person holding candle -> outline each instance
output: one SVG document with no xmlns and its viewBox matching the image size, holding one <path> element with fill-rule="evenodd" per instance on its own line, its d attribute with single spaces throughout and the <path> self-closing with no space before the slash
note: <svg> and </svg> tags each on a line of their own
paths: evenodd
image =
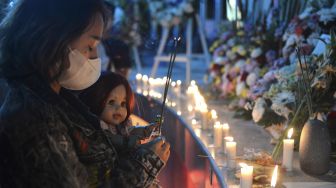
<svg viewBox="0 0 336 188">
<path fill-rule="evenodd" d="M 7 13 L 0 25 L 0 71 L 10 88 L 0 112 L 0 187 L 69 187 L 73 188 L 82 187 L 147 187 L 151 185 L 169 157 L 169 143 L 165 142 L 160 138 L 138 148 L 131 155 L 120 158 L 114 146 L 109 140 L 115 136 L 106 133 L 100 127 L 98 118 L 86 110 L 85 106 L 71 93 L 62 89 L 81 90 L 87 88 L 97 81 L 100 74 L 100 59 L 97 54 L 97 48 L 108 20 L 107 14 L 102 0 L 16 0 L 10 2 Z"/>
</svg>

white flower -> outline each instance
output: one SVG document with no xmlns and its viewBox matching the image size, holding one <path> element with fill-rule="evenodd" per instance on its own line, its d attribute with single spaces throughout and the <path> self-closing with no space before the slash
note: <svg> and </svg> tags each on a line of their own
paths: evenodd
<svg viewBox="0 0 336 188">
<path fill-rule="evenodd" d="M 285 47 L 288 48 L 290 46 L 294 45 L 296 41 L 296 35 L 295 34 L 291 34 L 291 36 L 290 34 L 285 44 Z"/>
<path fill-rule="evenodd" d="M 246 61 L 244 59 L 240 59 L 240 60 L 236 62 L 235 67 L 242 68 L 245 64 Z"/>
<path fill-rule="evenodd" d="M 244 82 L 241 82 L 237 84 L 236 89 L 236 95 L 239 96 L 243 93 L 242 92 L 246 87 Z"/>
<path fill-rule="evenodd" d="M 241 45 L 239 45 L 237 49 L 237 53 L 242 56 L 245 56 L 247 52 L 243 46 Z"/>
<path fill-rule="evenodd" d="M 251 73 L 247 76 L 246 81 L 247 85 L 251 87 L 251 86 L 255 85 L 256 82 L 258 77 L 253 71 L 252 73 Z"/>
<path fill-rule="evenodd" d="M 311 7 L 309 7 L 305 9 L 299 16 L 300 19 L 302 20 L 308 17 L 312 12 L 313 8 Z"/>
<path fill-rule="evenodd" d="M 293 112 L 293 111 L 294 110 L 290 109 L 290 105 L 294 104 L 295 100 L 295 97 L 293 93 L 288 91 L 283 92 L 279 93 L 274 97 L 272 98 L 272 102 L 271 109 L 276 113 L 281 116 L 285 117 L 287 119 L 289 118 L 289 114 Z"/>
<path fill-rule="evenodd" d="M 253 50 L 251 54 L 252 59 L 253 58 L 256 58 L 260 56 L 262 53 L 262 49 L 261 48 L 257 48 Z"/>
<path fill-rule="evenodd" d="M 325 24 L 330 21 L 331 21 L 335 20 L 336 16 L 336 9 L 334 8 L 324 8 L 320 10 L 316 13 L 320 16 L 319 20 Z"/>
<path fill-rule="evenodd" d="M 267 105 L 265 99 L 264 99 L 260 97 L 260 98 L 257 99 L 253 108 L 252 113 L 252 117 L 254 121 L 254 122 L 258 122 L 262 119 L 264 114 L 266 110 Z"/>
<path fill-rule="evenodd" d="M 230 38 L 227 42 L 227 44 L 230 48 L 231 47 L 235 45 L 235 39 L 234 38 Z"/>
<path fill-rule="evenodd" d="M 231 60 L 235 59 L 236 58 L 236 54 L 230 50 L 229 49 L 226 53 L 226 56 Z"/>
<path fill-rule="evenodd" d="M 214 58 L 214 62 L 217 64 L 221 64 L 228 59 L 225 57 L 217 56 L 219 57 Z"/>
<path fill-rule="evenodd" d="M 319 34 L 320 33 L 315 32 L 311 34 L 307 39 L 307 43 L 313 46 L 316 46 L 319 40 L 318 38 L 320 37 Z"/>
<path fill-rule="evenodd" d="M 195 10 L 194 9 L 191 3 L 184 2 L 180 5 L 182 6 L 184 11 L 187 13 L 191 13 Z"/>
</svg>

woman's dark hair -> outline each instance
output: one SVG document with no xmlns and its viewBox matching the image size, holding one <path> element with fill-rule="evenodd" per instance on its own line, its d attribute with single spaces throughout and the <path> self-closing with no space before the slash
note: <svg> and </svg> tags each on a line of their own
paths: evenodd
<svg viewBox="0 0 336 188">
<path fill-rule="evenodd" d="M 126 102 L 127 114 L 126 118 L 122 123 L 126 122 L 128 119 L 134 107 L 134 95 L 129 84 L 129 83 L 125 77 L 119 74 L 111 72 L 105 71 L 101 73 L 101 75 L 97 82 L 88 88 L 84 90 L 79 94 L 79 98 L 88 106 L 90 111 L 99 117 L 101 114 L 105 106 L 106 101 L 109 95 L 112 90 L 120 85 L 124 86 L 126 90 Z"/>
<path fill-rule="evenodd" d="M 89 27 L 92 23 L 94 18 L 99 14 L 103 17 L 104 25 L 108 22 L 109 17 L 102 0 L 17 0 L 10 3 L 8 7 L 8 13 L 2 21 L 0 27 L 0 74 L 8 79 L 18 77 L 22 77 L 28 74 L 37 73 L 48 81 L 51 82 L 57 79 L 61 73 L 68 65 L 69 44 L 79 38 Z"/>
</svg>

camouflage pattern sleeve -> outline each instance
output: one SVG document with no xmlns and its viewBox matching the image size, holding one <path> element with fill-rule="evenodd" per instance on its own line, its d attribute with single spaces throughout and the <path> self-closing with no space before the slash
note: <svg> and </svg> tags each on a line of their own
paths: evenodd
<svg viewBox="0 0 336 188">
<path fill-rule="evenodd" d="M 67 134 L 67 129 L 61 122 L 55 118 L 52 110 L 44 105 L 35 101 L 21 100 L 26 99 L 25 94 L 18 92 L 14 92 L 9 95 L 1 110 L 0 131 L 0 146 L 1 150 L 0 161 L 0 187 L 86 187 L 87 184 L 86 179 L 87 177 L 85 168 L 79 161 L 73 148 L 71 140 Z"/>
<path fill-rule="evenodd" d="M 156 180 L 156 178 L 161 170 L 165 164 L 155 153 L 150 150 L 143 147 L 139 147 L 136 151 L 132 152 L 131 157 L 127 159 L 128 158 L 122 158 L 118 161 L 118 165 L 116 169 L 112 173 L 112 184 L 118 187 L 122 187 L 129 188 L 133 187 L 142 188 L 151 186 Z"/>
</svg>

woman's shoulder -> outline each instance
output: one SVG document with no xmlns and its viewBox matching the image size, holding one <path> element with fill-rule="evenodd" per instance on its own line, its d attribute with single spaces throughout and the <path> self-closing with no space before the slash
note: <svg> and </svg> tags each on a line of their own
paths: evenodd
<svg viewBox="0 0 336 188">
<path fill-rule="evenodd" d="M 33 115 L 38 115 L 38 117 L 49 113 L 48 110 L 48 105 L 41 100 L 34 92 L 23 86 L 19 85 L 20 86 L 16 86 L 10 87 L 10 88 L 4 101 L 4 102 L 1 107 L 0 112 L 1 121 L 8 120 L 16 120 L 18 121 L 28 119 L 35 117 L 37 117 Z"/>
</svg>

